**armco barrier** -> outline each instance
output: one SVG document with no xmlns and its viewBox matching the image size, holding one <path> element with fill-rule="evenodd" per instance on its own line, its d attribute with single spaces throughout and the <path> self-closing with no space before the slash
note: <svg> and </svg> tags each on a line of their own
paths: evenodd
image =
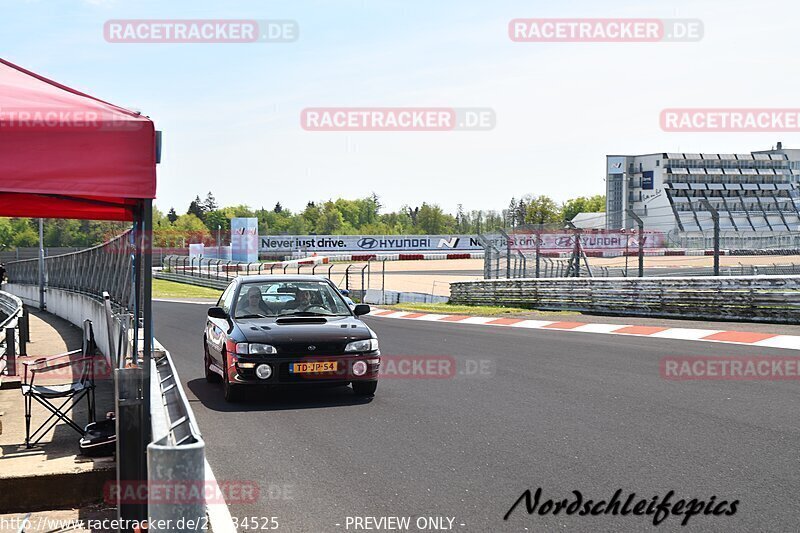
<svg viewBox="0 0 800 533">
<path fill-rule="evenodd" d="M 229 285 L 230 280 L 204 277 L 199 277 L 178 273 L 157 271 L 152 273 L 155 279 L 159 279 L 181 283 L 190 284 L 197 286 L 205 287 L 223 290 Z"/>
<path fill-rule="evenodd" d="M 450 285 L 451 293 L 450 302 L 454 304 L 511 306 L 543 310 L 576 311 L 602 314 L 718 320 L 736 320 L 800 324 L 800 276 L 790 276 L 690 277 L 653 278 L 579 278 L 501 279 L 455 282 Z"/>
<path fill-rule="evenodd" d="M 147 447 L 148 482 L 169 488 L 189 487 L 205 479 L 204 445 L 189 403 L 168 352 L 154 338 L 154 346 L 150 385 L 152 439 Z M 109 338 L 104 302 L 90 295 L 59 289 L 47 288 L 48 311 L 77 325 L 85 318 L 90 318 L 95 326 L 95 339 L 101 351 L 109 358 Z M 197 501 L 175 502 L 154 501 L 148 492 L 148 512 L 151 521 L 172 519 L 175 524 L 177 518 L 184 517 L 196 524 L 201 523 L 205 513 L 205 504 Z M 117 394 L 132 406 L 141 405 L 138 388 L 139 381 L 134 374 L 139 368 L 125 368 L 114 371 L 119 382 Z M 3 288 L 17 295 L 22 302 L 38 305 L 38 287 L 24 284 L 6 284 Z M 120 438 L 124 456 L 136 452 L 136 439 Z M 110 338 L 130 337 L 119 330 L 120 323 L 114 319 Z M 140 333 L 139 347 L 144 344 Z M 119 347 L 114 347 L 113 353 L 118 353 Z M 131 353 L 129 345 L 125 351 Z"/>
<path fill-rule="evenodd" d="M 27 340 L 27 323 L 22 301 L 11 293 L 0 291 L 0 383 L 4 375 L 16 375 L 16 355 L 25 355 L 25 344 Z"/>
<path fill-rule="evenodd" d="M 187 397 L 168 352 L 155 341 L 151 370 L 151 407 L 152 441 L 147 447 L 148 481 L 151 487 L 163 486 L 174 490 L 196 486 L 205 482 L 205 446 Z M 159 501 L 151 497 L 148 504 L 150 523 L 179 523 L 180 519 L 195 524 L 202 524 L 206 515 L 205 502 L 197 499 L 187 499 L 183 501 Z"/>
</svg>

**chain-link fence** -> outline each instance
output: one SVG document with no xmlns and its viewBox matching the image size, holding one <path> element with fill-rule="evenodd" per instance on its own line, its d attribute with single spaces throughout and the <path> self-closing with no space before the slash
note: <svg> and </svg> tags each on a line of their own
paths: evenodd
<svg viewBox="0 0 800 533">
<path fill-rule="evenodd" d="M 719 235 L 719 248 L 730 251 L 733 255 L 791 255 L 800 254 L 800 231 L 795 232 L 777 231 L 732 231 L 720 230 Z M 706 250 L 714 248 L 714 231 L 696 232 L 682 232 L 675 230 L 667 233 L 667 239 L 669 247 L 683 249 L 699 249 Z"/>
<path fill-rule="evenodd" d="M 126 309 L 133 309 L 134 296 L 133 292 L 133 264 L 134 244 L 131 230 L 101 245 L 78 252 L 52 256 L 44 258 L 45 287 L 66 290 L 83 294 L 99 300 L 103 300 L 103 293 L 107 292 L 115 304 Z M 9 283 L 39 285 L 39 259 L 8 262 L 6 266 Z"/>
<path fill-rule="evenodd" d="M 706 276 L 719 275 L 728 276 L 749 275 L 755 273 L 786 275 L 798 273 L 798 266 L 790 262 L 759 265 L 734 263 L 728 258 L 723 265 L 719 258 L 729 256 L 782 255 L 800 255 L 800 233 L 754 232 L 719 232 L 717 236 L 700 233 L 666 233 L 632 230 L 586 230 L 549 225 L 527 225 L 478 237 L 484 248 L 484 279 L 513 278 L 583 277 L 631 277 Z"/>
<path fill-rule="evenodd" d="M 217 288 L 224 289 L 230 281 L 239 276 L 264 275 L 317 275 L 326 277 L 332 281 L 341 289 L 347 292 L 356 303 L 363 301 L 366 291 L 370 286 L 375 261 L 360 263 L 329 263 L 317 262 L 313 259 L 279 262 L 264 262 L 252 263 L 172 255 L 164 258 L 161 271 L 156 273 L 156 278 Z"/>
</svg>

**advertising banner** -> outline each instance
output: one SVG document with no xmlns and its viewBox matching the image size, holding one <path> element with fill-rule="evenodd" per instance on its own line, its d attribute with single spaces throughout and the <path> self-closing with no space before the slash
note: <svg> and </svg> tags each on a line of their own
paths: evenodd
<svg viewBox="0 0 800 533">
<path fill-rule="evenodd" d="M 483 246 L 476 235 L 414 235 L 410 236 L 360 235 L 311 235 L 305 236 L 291 235 L 259 236 L 259 250 L 263 253 L 280 253 L 300 251 L 305 252 L 332 253 L 423 252 L 454 252 L 483 251 Z M 596 232 L 588 231 L 581 234 L 582 245 L 585 250 L 617 250 L 629 247 L 638 247 L 638 236 L 618 232 Z M 567 232 L 542 232 L 540 246 L 541 251 L 570 251 L 574 246 L 574 234 Z M 514 233 L 511 245 L 514 249 L 523 250 L 534 249 L 536 245 L 533 233 Z M 662 248 L 666 245 L 664 233 L 654 232 L 646 232 L 644 236 L 646 248 Z M 506 239 L 500 234 L 491 234 L 484 237 L 498 249 L 505 249 L 507 245 Z"/>
<path fill-rule="evenodd" d="M 201 258 L 204 254 L 204 244 L 200 243 L 195 244 L 189 244 L 189 254 L 190 258 Z"/>
<path fill-rule="evenodd" d="M 635 249 L 639 246 L 639 236 L 634 234 L 611 231 L 601 232 L 584 232 L 580 234 L 581 246 L 584 251 L 601 251 Z M 574 249 L 576 234 L 568 232 L 542 232 L 538 234 L 540 240 L 539 249 L 543 252 L 566 252 Z M 512 250 L 531 251 L 536 248 L 536 234 L 530 233 L 517 233 L 511 235 L 512 239 L 511 246 Z M 653 249 L 664 248 L 666 243 L 666 237 L 664 233 L 658 232 L 645 232 L 643 236 L 645 249 Z M 507 241 L 501 234 L 486 237 L 494 246 L 501 249 L 507 246 Z"/>
<path fill-rule="evenodd" d="M 383 252 L 406 251 L 479 251 L 483 250 L 476 236 L 468 235 L 313 235 L 300 236 L 296 235 L 279 235 L 277 236 L 260 236 L 259 241 L 259 248 L 261 252 L 291 252 L 295 251 L 318 252 Z"/>
<path fill-rule="evenodd" d="M 258 261 L 259 244 L 258 231 L 258 218 L 233 218 L 231 221 L 231 256 L 234 261 L 253 262 Z"/>
<path fill-rule="evenodd" d="M 642 174 L 642 190 L 654 190 L 654 171 L 644 171 Z"/>
<path fill-rule="evenodd" d="M 617 175 L 625 173 L 625 157 L 614 156 L 612 157 L 607 157 L 607 173 L 611 175 Z"/>
</svg>

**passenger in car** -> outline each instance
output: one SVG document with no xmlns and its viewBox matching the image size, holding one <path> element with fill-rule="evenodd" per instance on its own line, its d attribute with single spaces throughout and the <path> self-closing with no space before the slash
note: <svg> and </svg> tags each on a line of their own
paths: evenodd
<svg viewBox="0 0 800 533">
<path fill-rule="evenodd" d="M 240 301 L 237 311 L 237 315 L 240 316 L 252 314 L 265 315 L 267 316 L 276 314 L 276 310 L 274 310 L 262 299 L 261 292 L 258 287 L 250 287 L 247 291 L 245 298 Z"/>
</svg>

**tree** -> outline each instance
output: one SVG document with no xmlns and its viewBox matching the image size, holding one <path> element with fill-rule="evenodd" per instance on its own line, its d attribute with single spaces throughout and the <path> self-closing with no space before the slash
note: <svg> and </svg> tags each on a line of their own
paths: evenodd
<svg viewBox="0 0 800 533">
<path fill-rule="evenodd" d="M 325 203 L 319 218 L 317 221 L 315 228 L 318 234 L 336 234 L 344 225 L 344 218 L 332 200 Z"/>
<path fill-rule="evenodd" d="M 378 195 L 373 191 L 370 197 L 370 199 L 374 205 L 375 207 L 375 212 L 378 213 L 383 206 L 380 201 L 380 199 Z"/>
<path fill-rule="evenodd" d="M 228 232 L 230 229 L 230 219 L 225 211 L 226 210 L 213 210 L 206 213 L 203 221 L 208 230 L 215 236 L 218 229 L 223 232 Z"/>
<path fill-rule="evenodd" d="M 435 234 L 452 233 L 455 226 L 455 220 L 451 215 L 445 214 L 438 205 L 430 205 L 424 202 L 417 213 L 417 224 L 420 230 L 424 234 Z"/>
<path fill-rule="evenodd" d="M 273 210 L 274 213 L 281 213 L 283 210 L 283 208 L 280 202 L 277 202 Z"/>
<path fill-rule="evenodd" d="M 190 204 L 187 213 L 193 215 L 202 221 L 205 213 L 203 209 L 201 201 L 198 195 Z"/>
<path fill-rule="evenodd" d="M 555 223 L 561 220 L 561 213 L 559 207 L 554 200 L 544 194 L 539 196 L 532 196 L 523 198 L 520 202 L 525 204 L 525 215 L 524 222 L 530 224 L 540 224 Z"/>
<path fill-rule="evenodd" d="M 605 212 L 605 208 L 606 202 L 605 195 L 596 195 L 589 197 L 579 197 L 568 200 L 563 204 L 561 211 L 561 217 L 563 221 L 571 220 L 579 213 L 583 212 L 590 213 L 596 213 Z"/>
<path fill-rule="evenodd" d="M 171 207 L 167 215 L 167 218 L 171 224 L 174 224 L 178 217 L 177 213 L 175 211 L 174 207 Z"/>
<path fill-rule="evenodd" d="M 513 196 L 510 201 L 507 213 L 507 225 L 513 228 L 517 225 L 518 206 L 516 200 Z"/>
<path fill-rule="evenodd" d="M 201 207 L 205 213 L 211 211 L 218 209 L 218 205 L 215 198 L 211 192 L 209 191 Z"/>
</svg>

